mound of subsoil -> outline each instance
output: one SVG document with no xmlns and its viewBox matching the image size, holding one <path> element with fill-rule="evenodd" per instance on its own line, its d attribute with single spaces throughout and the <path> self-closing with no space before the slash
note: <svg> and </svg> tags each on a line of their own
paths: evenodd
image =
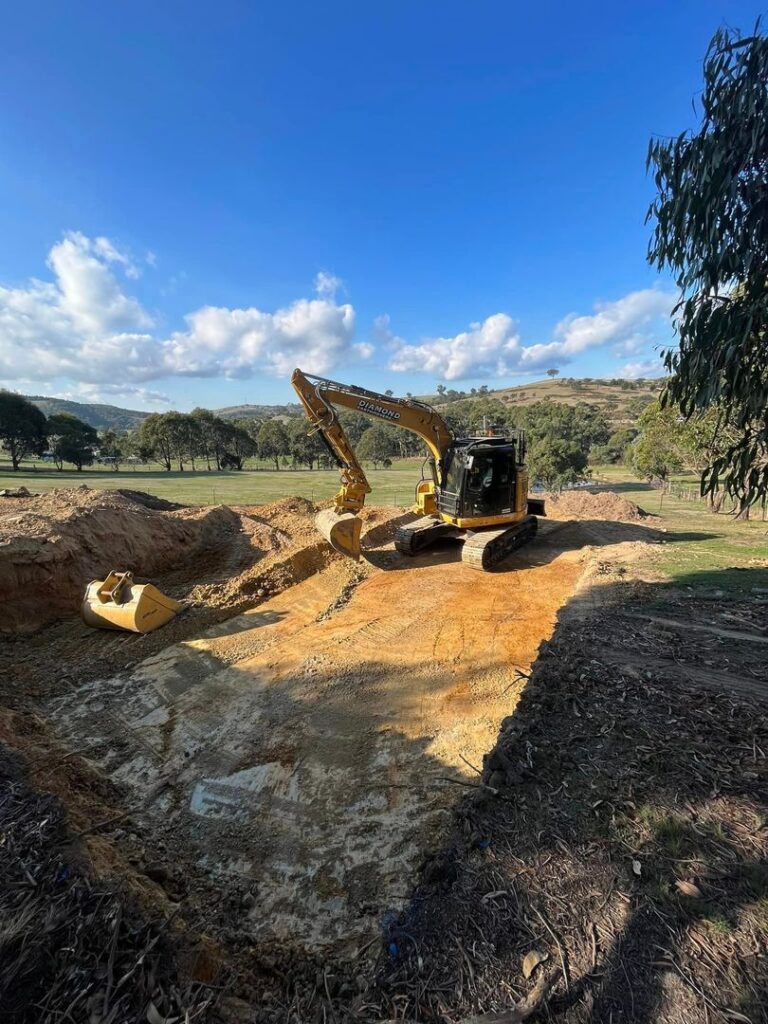
<svg viewBox="0 0 768 1024">
<path fill-rule="evenodd" d="M 547 515 L 555 519 L 598 519 L 631 522 L 642 522 L 653 515 L 613 491 L 592 492 L 581 491 L 566 491 L 548 496 L 546 504 Z"/>
<path fill-rule="evenodd" d="M 31 632 L 54 620 L 77 613 L 87 582 L 101 578 L 112 569 L 133 571 L 139 578 L 153 577 L 179 567 L 193 566 L 196 573 L 204 572 L 206 559 L 243 533 L 243 517 L 228 507 L 185 508 L 169 506 L 139 492 L 99 491 L 84 487 L 63 489 L 28 498 L 8 499 L 0 508 L 0 601 L 4 607 L 0 630 L 10 633 Z M 248 521 L 248 543 L 251 559 L 281 546 L 281 531 L 262 519 Z"/>
</svg>

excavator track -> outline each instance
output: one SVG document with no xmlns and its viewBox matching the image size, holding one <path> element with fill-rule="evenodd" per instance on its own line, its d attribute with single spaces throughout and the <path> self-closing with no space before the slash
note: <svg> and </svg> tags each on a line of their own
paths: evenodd
<svg viewBox="0 0 768 1024">
<path fill-rule="evenodd" d="M 398 528 L 395 535 L 394 544 L 397 551 L 409 557 L 413 556 L 439 539 L 457 536 L 462 532 L 455 527 L 433 516 L 425 516 L 405 526 Z"/>
<path fill-rule="evenodd" d="M 474 533 L 465 540 L 462 550 L 462 561 L 473 568 L 483 571 L 489 571 L 506 558 L 509 554 L 534 538 L 538 528 L 538 522 L 535 516 L 529 516 L 509 528 L 483 530 Z"/>
</svg>

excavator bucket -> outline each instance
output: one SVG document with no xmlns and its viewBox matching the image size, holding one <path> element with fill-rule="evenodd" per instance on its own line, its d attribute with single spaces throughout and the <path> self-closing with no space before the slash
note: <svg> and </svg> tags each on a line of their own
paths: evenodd
<svg viewBox="0 0 768 1024">
<path fill-rule="evenodd" d="M 359 561 L 361 551 L 360 542 L 360 536 L 362 523 L 359 517 L 352 513 L 346 512 L 339 513 L 334 508 L 320 512 L 315 519 L 315 527 L 337 552 Z"/>
<path fill-rule="evenodd" d="M 162 626 L 172 619 L 183 607 L 181 603 L 165 595 L 152 584 L 134 584 L 132 573 L 111 571 L 104 581 L 93 581 L 87 587 L 81 610 L 82 617 L 86 624 L 94 627 L 148 633 Z"/>
</svg>

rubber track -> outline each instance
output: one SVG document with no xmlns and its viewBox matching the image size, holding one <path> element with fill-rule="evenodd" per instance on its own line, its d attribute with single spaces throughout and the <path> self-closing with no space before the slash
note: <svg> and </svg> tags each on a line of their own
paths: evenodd
<svg viewBox="0 0 768 1024">
<path fill-rule="evenodd" d="M 394 544 L 397 551 L 407 556 L 413 556 L 437 540 L 444 537 L 456 536 L 459 532 L 456 527 L 438 520 L 431 516 L 426 516 L 398 529 L 395 534 Z"/>
<path fill-rule="evenodd" d="M 489 571 L 506 558 L 510 553 L 524 545 L 535 537 L 538 526 L 537 517 L 531 516 L 509 528 L 485 530 L 475 533 L 464 542 L 462 553 L 462 561 L 473 568 L 483 571 Z"/>
</svg>

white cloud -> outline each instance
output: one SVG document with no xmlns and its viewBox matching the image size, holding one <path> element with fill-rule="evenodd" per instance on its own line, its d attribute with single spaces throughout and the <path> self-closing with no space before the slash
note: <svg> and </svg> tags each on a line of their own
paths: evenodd
<svg viewBox="0 0 768 1024">
<path fill-rule="evenodd" d="M 666 371 L 660 358 L 625 363 L 614 376 L 627 379 L 650 378 L 655 378 L 664 375 Z"/>
<path fill-rule="evenodd" d="M 70 319 L 74 327 L 81 332 L 100 333 L 137 328 L 151 328 L 153 321 L 136 300 L 124 294 L 109 265 L 115 263 L 122 265 L 128 273 L 133 267 L 128 258 L 118 252 L 107 238 L 92 240 L 77 232 L 70 232 L 50 250 L 48 262 L 57 280 L 49 296 L 58 307 L 62 314 Z"/>
<path fill-rule="evenodd" d="M 383 353 L 390 369 L 401 372 L 423 372 L 448 381 L 530 374 L 568 361 L 590 349 L 611 346 L 612 352 L 641 360 L 654 340 L 665 340 L 659 332 L 664 321 L 668 332 L 673 295 L 650 289 L 633 292 L 616 301 L 599 303 L 591 315 L 568 315 L 554 327 L 549 341 L 524 346 L 516 324 L 507 313 L 497 313 L 453 336 L 429 338 L 411 345 L 392 330 L 388 316 L 376 317 L 369 341 L 354 341 L 356 313 L 351 304 L 338 302 L 335 295 L 344 287 L 341 279 L 325 270 L 316 274 L 313 298 L 300 298 L 276 311 L 206 305 L 185 315 L 182 329 L 161 333 L 156 317 L 130 293 L 130 281 L 140 273 L 130 256 L 103 235 L 92 239 L 78 232 L 69 232 L 50 249 L 48 260 L 52 281 L 32 280 L 20 287 L 0 287 L 0 380 L 38 382 L 74 382 L 99 394 L 136 395 L 142 402 L 163 401 L 165 396 L 145 390 L 148 381 L 175 376 L 246 378 L 260 372 L 285 378 L 296 365 L 320 375 Z M 646 373 L 646 362 L 629 362 L 623 371 L 627 376 Z M 141 265 L 155 266 L 154 253 L 144 255 Z"/>
<path fill-rule="evenodd" d="M 569 315 L 556 325 L 554 333 L 562 347 L 563 354 L 572 355 L 591 348 L 638 338 L 642 333 L 642 329 L 647 328 L 661 317 L 668 317 L 676 300 L 674 295 L 654 289 L 646 289 L 633 292 L 614 302 L 596 304 L 596 313 L 588 316 Z"/>
<path fill-rule="evenodd" d="M 258 369 L 277 376 L 287 376 L 298 365 L 314 373 L 324 374 L 355 350 L 352 341 L 355 319 L 354 308 L 348 304 L 339 306 L 327 299 L 300 299 L 270 315 L 255 308 L 243 309 L 205 307 L 186 317 L 188 330 L 174 333 L 163 346 L 167 373 L 180 375 L 246 377 Z"/>
<path fill-rule="evenodd" d="M 473 376 L 482 377 L 506 376 L 513 372 L 520 358 L 520 337 L 512 320 L 507 314 L 498 313 L 479 323 L 471 324 L 469 330 L 450 338 L 439 337 L 417 345 L 402 344 L 393 355 L 388 366 L 391 370 L 403 372 L 421 371 L 430 373 L 446 380 L 459 380 Z"/>
<path fill-rule="evenodd" d="M 45 393 L 59 398 L 90 403 L 114 404 L 116 402 L 132 402 L 144 406 L 149 404 L 158 406 L 169 405 L 171 401 L 170 396 L 162 392 L 138 386 L 119 384 L 78 384 L 62 390 L 50 389 Z"/>
<path fill-rule="evenodd" d="M 338 305 L 332 295 L 342 285 L 339 279 L 322 272 L 316 279 L 317 299 L 300 299 L 272 314 L 255 308 L 234 309 L 206 306 L 185 316 L 186 327 L 167 336 L 160 335 L 154 318 L 126 289 L 117 274 L 134 279 L 139 274 L 133 262 L 106 237 L 91 239 L 78 232 L 70 232 L 52 247 L 47 261 L 55 279 L 51 282 L 32 280 L 24 287 L 0 289 L 0 379 L 46 381 L 67 379 L 102 388 L 120 380 L 131 386 L 173 375 L 246 377 L 262 372 L 286 377 L 297 364 L 311 372 L 324 373 L 341 363 L 369 358 L 373 350 L 368 343 L 353 344 L 355 313 L 351 304 Z"/>
<path fill-rule="evenodd" d="M 314 290 L 320 297 L 329 298 L 334 298 L 337 292 L 343 289 L 343 283 L 342 279 L 326 271 L 321 271 L 316 274 L 314 285 Z"/>
<path fill-rule="evenodd" d="M 652 342 L 662 323 L 668 320 L 675 299 L 674 295 L 651 288 L 630 293 L 617 301 L 596 304 L 595 314 L 580 316 L 571 313 L 555 326 L 551 342 L 523 346 L 513 320 L 506 313 L 498 313 L 452 337 L 429 339 L 415 346 L 401 341 L 389 362 L 389 369 L 397 371 L 424 371 L 445 380 L 506 376 L 534 371 L 553 364 L 568 362 L 588 349 L 614 345 L 639 346 L 628 351 L 637 351 Z"/>
</svg>

